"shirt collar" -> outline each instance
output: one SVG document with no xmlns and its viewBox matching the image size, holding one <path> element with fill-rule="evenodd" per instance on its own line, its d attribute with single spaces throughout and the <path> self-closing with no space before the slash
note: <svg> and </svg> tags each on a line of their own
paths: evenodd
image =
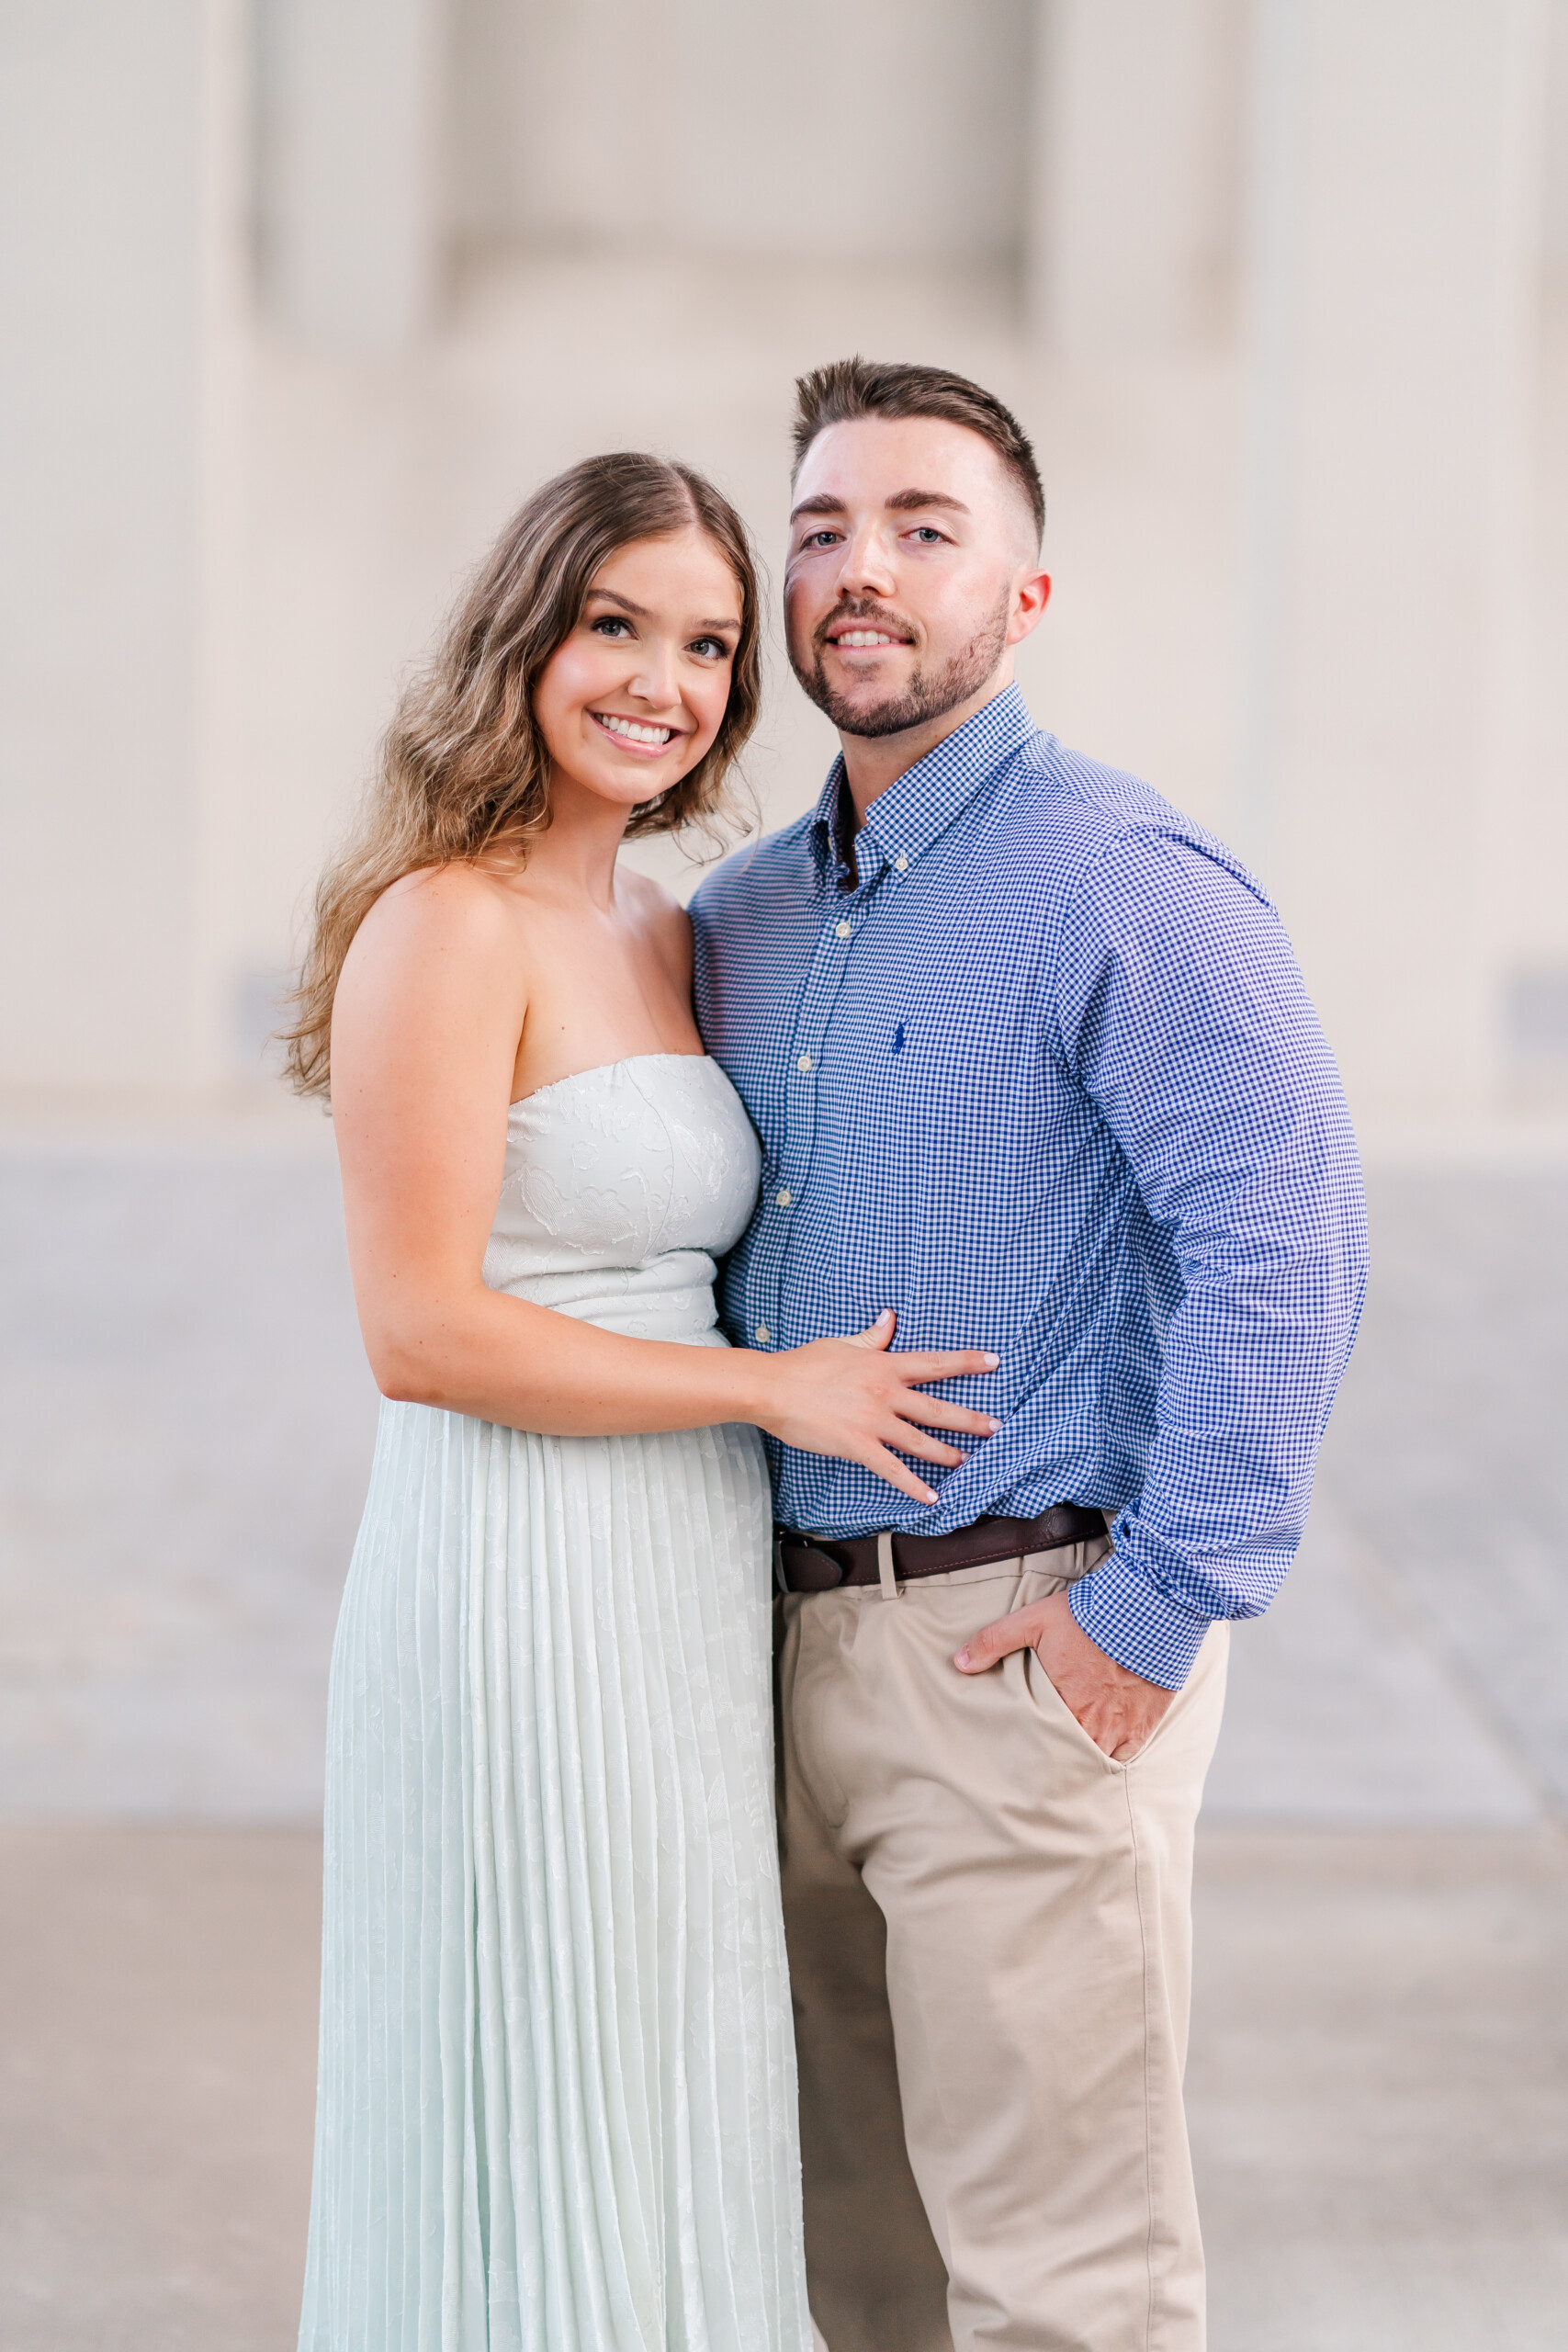
<svg viewBox="0 0 1568 2352">
<path fill-rule="evenodd" d="M 1037 731 L 1018 684 L 1009 685 L 886 789 L 870 805 L 860 840 L 868 838 L 881 863 L 911 866 L 946 830 L 957 814 Z M 820 871 L 835 871 L 837 826 L 846 772 L 841 753 L 829 772 L 812 820 L 812 842 Z M 861 880 L 866 879 L 866 859 L 861 855 Z"/>
</svg>

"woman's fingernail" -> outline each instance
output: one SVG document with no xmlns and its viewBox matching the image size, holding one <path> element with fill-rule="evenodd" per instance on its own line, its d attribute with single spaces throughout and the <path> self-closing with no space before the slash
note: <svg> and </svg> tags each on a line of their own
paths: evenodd
<svg viewBox="0 0 1568 2352">
<path fill-rule="evenodd" d="M 1002 1426 L 997 1419 L 987 1419 L 986 1426 L 989 1433 L 995 1433 Z"/>
<path fill-rule="evenodd" d="M 999 1366 L 999 1358 L 997 1354 L 988 1352 L 984 1355 L 984 1362 L 987 1368 L 994 1369 Z"/>
<path fill-rule="evenodd" d="M 879 1324 L 891 1319 L 892 1310 L 886 1309 L 881 1311 L 876 1319 Z"/>
<path fill-rule="evenodd" d="M 969 1664 L 969 1651 L 966 1647 L 962 1649 L 955 1655 L 954 1663 L 959 1668 L 966 1668 Z"/>
</svg>

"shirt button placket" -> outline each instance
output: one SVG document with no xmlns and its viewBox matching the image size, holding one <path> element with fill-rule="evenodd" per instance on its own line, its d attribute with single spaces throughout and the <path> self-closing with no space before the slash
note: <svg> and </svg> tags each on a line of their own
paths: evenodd
<svg viewBox="0 0 1568 2352">
<path fill-rule="evenodd" d="M 821 1044 L 845 970 L 844 949 L 854 935 L 854 923 L 841 912 L 824 922 L 802 997 L 792 1047 L 784 1149 L 779 1157 L 774 1204 L 778 1210 L 790 1210 L 797 1196 L 793 1171 L 809 1166 L 814 1143 L 818 1080 Z M 768 1345 L 778 1327 L 777 1305 L 784 1254 L 794 1220 L 785 1215 L 765 1221 L 766 1242 L 754 1261 L 758 1278 L 748 1297 L 752 1338 L 757 1345 Z"/>
</svg>

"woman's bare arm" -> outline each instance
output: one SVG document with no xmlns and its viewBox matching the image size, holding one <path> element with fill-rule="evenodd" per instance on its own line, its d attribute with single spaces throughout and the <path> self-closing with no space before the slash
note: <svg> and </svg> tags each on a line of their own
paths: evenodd
<svg viewBox="0 0 1568 2352">
<path fill-rule="evenodd" d="M 550 1435 L 634 1433 L 747 1420 L 801 1448 L 859 1461 L 918 1500 L 931 1491 L 890 1449 L 949 1466 L 964 1457 L 932 1430 L 987 1435 L 990 1419 L 920 1394 L 919 1384 L 981 1373 L 995 1362 L 980 1351 L 889 1355 L 890 1319 L 867 1333 L 773 1354 L 628 1339 L 484 1286 L 480 1271 L 503 1173 L 507 1113 L 528 987 L 515 904 L 503 883 L 469 866 L 414 875 L 387 893 L 367 917 L 342 971 L 333 1021 L 333 1115 L 342 1168 L 350 1258 L 366 1351 L 382 1393 Z"/>
</svg>

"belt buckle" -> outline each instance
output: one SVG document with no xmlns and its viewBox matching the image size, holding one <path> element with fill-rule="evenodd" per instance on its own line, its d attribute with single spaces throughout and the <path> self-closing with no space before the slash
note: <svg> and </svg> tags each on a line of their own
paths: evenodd
<svg viewBox="0 0 1568 2352">
<path fill-rule="evenodd" d="M 794 1530 L 775 1531 L 775 1573 L 781 1590 L 794 1593 L 833 1589 L 844 1582 L 845 1573 L 842 1566 L 809 1538 Z M 795 1550 L 821 1563 L 822 1568 L 828 1572 L 814 1581 L 791 1584 L 787 1579 L 783 1558 L 784 1544 L 787 1538 Z"/>
</svg>

